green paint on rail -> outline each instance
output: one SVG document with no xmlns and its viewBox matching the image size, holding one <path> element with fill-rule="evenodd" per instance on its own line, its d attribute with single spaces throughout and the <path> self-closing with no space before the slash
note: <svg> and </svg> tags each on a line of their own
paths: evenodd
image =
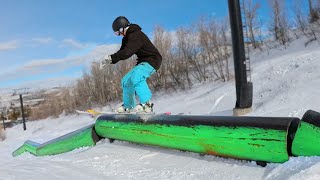
<svg viewBox="0 0 320 180">
<path fill-rule="evenodd" d="M 31 141 L 26 141 L 23 145 L 13 152 L 12 154 L 14 157 L 20 155 L 25 152 L 29 152 L 33 154 L 36 154 L 36 151 L 37 147 L 41 144 Z"/>
<path fill-rule="evenodd" d="M 95 139 L 93 130 L 94 124 L 78 130 L 65 135 L 42 144 L 30 141 L 26 141 L 22 146 L 12 153 L 13 156 L 17 156 L 25 152 L 29 152 L 37 156 L 53 155 L 71 151 L 77 148 L 89 146 L 94 146 L 96 142 Z"/>
<path fill-rule="evenodd" d="M 121 122 L 102 120 L 97 120 L 95 126 L 96 131 L 98 135 L 107 138 L 128 141 L 138 143 L 153 145 L 200 153 L 209 154 L 240 159 L 255 160 L 271 162 L 286 162 L 289 158 L 287 150 L 287 132 L 283 130 L 279 130 L 249 127 L 221 127 L 200 125 L 194 126 L 162 125 L 156 124 L 149 124 L 129 122 Z"/>
<path fill-rule="evenodd" d="M 309 123 L 305 122 L 301 122 L 297 131 L 294 138 L 292 146 L 292 151 L 293 155 L 298 156 L 319 156 L 320 154 L 320 128 Z"/>
</svg>

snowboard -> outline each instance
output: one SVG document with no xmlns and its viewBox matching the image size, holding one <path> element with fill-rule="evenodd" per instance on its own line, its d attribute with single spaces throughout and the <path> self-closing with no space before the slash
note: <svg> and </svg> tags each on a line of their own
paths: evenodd
<svg viewBox="0 0 320 180">
<path fill-rule="evenodd" d="M 138 115 L 156 115 L 158 114 L 171 115 L 171 112 L 156 113 L 154 112 L 146 113 L 148 112 L 135 112 L 119 113 L 114 110 L 105 112 L 104 112 L 91 109 L 89 109 L 85 111 L 75 110 L 78 114 L 84 114 L 88 115 L 92 117 L 96 117 L 103 114 L 108 114 L 125 115 L 133 115 L 131 114 Z"/>
</svg>

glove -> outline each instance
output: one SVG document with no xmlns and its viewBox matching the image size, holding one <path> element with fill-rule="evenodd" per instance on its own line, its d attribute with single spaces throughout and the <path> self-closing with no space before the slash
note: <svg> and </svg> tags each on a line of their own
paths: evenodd
<svg viewBox="0 0 320 180">
<path fill-rule="evenodd" d="M 105 65 L 106 64 L 112 64 L 112 59 L 110 55 L 106 55 L 104 58 Z"/>
<path fill-rule="evenodd" d="M 104 61 L 103 59 L 100 65 L 101 70 L 103 68 L 108 64 L 112 64 L 112 59 L 110 55 L 106 55 L 104 58 Z"/>
</svg>

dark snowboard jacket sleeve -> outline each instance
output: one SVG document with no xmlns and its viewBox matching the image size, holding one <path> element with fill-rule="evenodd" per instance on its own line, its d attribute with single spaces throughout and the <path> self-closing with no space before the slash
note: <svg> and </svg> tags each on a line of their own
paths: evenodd
<svg viewBox="0 0 320 180">
<path fill-rule="evenodd" d="M 131 57 L 134 53 L 137 57 L 137 64 L 139 64 L 143 62 L 147 62 L 148 63 L 157 70 L 159 69 L 162 61 L 162 57 L 158 50 L 157 49 L 152 43 L 148 37 L 141 31 L 141 27 L 135 24 L 131 24 L 122 40 L 122 44 L 120 50 L 114 54 L 111 55 L 112 60 L 112 64 L 116 64 L 118 61 L 127 59 Z"/>
<path fill-rule="evenodd" d="M 138 33 L 142 33 L 138 31 L 135 32 L 131 33 L 128 35 L 128 39 L 127 44 L 123 45 L 124 44 L 122 41 L 122 45 L 119 51 L 111 56 L 112 60 L 116 62 L 120 61 L 121 60 L 127 59 L 137 52 L 141 47 L 142 47 L 143 43 L 139 37 Z"/>
</svg>

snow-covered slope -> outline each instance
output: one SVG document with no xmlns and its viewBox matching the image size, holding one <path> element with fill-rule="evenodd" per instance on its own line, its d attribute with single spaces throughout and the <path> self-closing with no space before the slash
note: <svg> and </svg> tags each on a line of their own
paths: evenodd
<svg viewBox="0 0 320 180">
<path fill-rule="evenodd" d="M 15 158 L 11 157 L 11 153 L 26 140 L 31 140 L 42 143 L 95 122 L 90 117 L 73 115 L 74 116 L 62 116 L 58 119 L 49 119 L 27 123 L 27 131 L 22 131 L 22 124 L 6 130 L 7 139 L 0 143 L 0 179 L 140 179 L 247 179 L 320 179 L 320 157 L 291 157 L 288 162 L 281 164 L 269 164 L 264 169 L 253 162 L 242 161 L 217 157 L 208 155 L 203 156 L 193 153 L 134 144 L 116 141 L 112 144 L 105 140 L 100 141 L 95 147 L 78 149 L 71 152 L 54 156 L 38 157 L 28 154 L 24 154 Z M 306 48 L 297 40 L 287 50 L 272 50 L 267 53 L 256 52 L 252 54 L 252 79 L 254 87 L 254 100 L 252 116 L 295 116 L 301 118 L 304 112 L 309 108 L 320 112 L 320 46 L 316 43 Z M 193 89 L 169 94 L 162 93 L 156 94 L 153 101 L 156 105 L 156 112 L 166 112 L 192 114 L 231 115 L 235 102 L 235 94 L 234 81 L 226 83 L 214 82 L 196 85 Z M 104 107 L 103 110 L 109 110 L 110 107 Z"/>
</svg>

